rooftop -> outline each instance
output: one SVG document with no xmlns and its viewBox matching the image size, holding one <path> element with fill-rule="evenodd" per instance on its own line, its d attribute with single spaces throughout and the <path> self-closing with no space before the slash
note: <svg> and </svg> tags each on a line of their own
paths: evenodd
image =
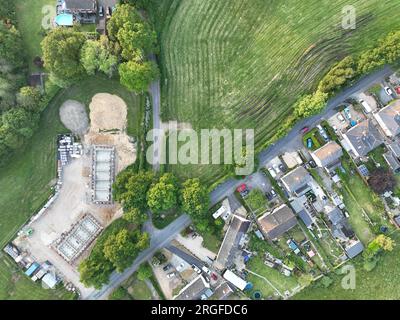
<svg viewBox="0 0 400 320">
<path fill-rule="evenodd" d="M 377 129 L 370 120 L 365 120 L 349 130 L 346 134 L 343 135 L 344 139 L 348 142 L 355 156 L 366 156 L 369 152 L 373 150 L 379 146 L 383 143 L 383 138 Z"/>
<path fill-rule="evenodd" d="M 180 293 L 173 299 L 178 300 L 199 300 L 202 294 L 203 294 L 209 289 L 209 285 L 204 279 L 202 275 L 200 275 L 197 277 L 180 291 Z"/>
<path fill-rule="evenodd" d="M 246 233 L 250 225 L 250 221 L 242 217 L 235 214 L 232 219 L 224 238 L 223 242 L 221 246 L 216 259 L 214 263 L 215 267 L 222 270 L 230 265 L 232 261 L 234 254 L 234 249 L 238 248 L 241 237 Z"/>
<path fill-rule="evenodd" d="M 332 164 L 338 161 L 343 155 L 343 151 L 340 145 L 338 144 L 334 141 L 331 141 L 326 144 L 320 148 L 315 151 L 311 154 L 315 161 L 321 165 L 323 167 L 327 167 Z"/>
<path fill-rule="evenodd" d="M 374 115 L 376 119 L 382 128 L 386 135 L 392 137 L 396 136 L 400 134 L 400 100 L 397 100 L 387 106 Z"/>
<path fill-rule="evenodd" d="M 259 225 L 260 223 L 261 228 L 268 238 L 272 240 L 278 238 L 295 226 L 297 224 L 297 220 L 293 212 L 287 205 L 284 204 L 279 207 L 275 209 L 271 212 L 266 213 L 258 219 Z"/>
<path fill-rule="evenodd" d="M 358 240 L 349 245 L 345 249 L 347 255 L 350 259 L 353 258 L 359 254 L 364 250 L 364 247 L 362 243 Z"/>
<path fill-rule="evenodd" d="M 300 166 L 299 167 L 292 171 L 287 174 L 281 178 L 282 183 L 284 184 L 286 188 L 289 192 L 294 193 L 298 190 L 304 187 L 307 183 L 311 181 L 311 177 L 310 175 L 304 167 Z"/>
</svg>

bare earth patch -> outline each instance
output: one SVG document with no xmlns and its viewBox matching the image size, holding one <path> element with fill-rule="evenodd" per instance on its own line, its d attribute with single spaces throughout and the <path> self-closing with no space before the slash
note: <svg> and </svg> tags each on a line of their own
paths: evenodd
<svg viewBox="0 0 400 320">
<path fill-rule="evenodd" d="M 72 133 L 80 135 L 84 134 L 87 132 L 89 124 L 88 117 L 86 111 L 85 106 L 79 102 L 74 100 L 66 100 L 60 108 L 59 112 L 61 121 L 67 129 L 69 129 Z"/>
<path fill-rule="evenodd" d="M 90 111 L 90 120 L 91 124 L 89 132 L 84 137 L 86 144 L 109 145 L 115 146 L 117 155 L 117 173 L 136 161 L 136 151 L 131 138 L 126 134 L 127 118 L 127 107 L 124 101 L 120 98 L 118 96 L 105 93 L 99 93 L 93 97 L 92 101 L 89 107 Z"/>
</svg>

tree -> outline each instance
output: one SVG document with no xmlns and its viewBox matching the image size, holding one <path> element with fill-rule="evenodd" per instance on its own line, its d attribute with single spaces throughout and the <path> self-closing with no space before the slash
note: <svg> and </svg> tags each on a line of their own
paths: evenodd
<svg viewBox="0 0 400 320">
<path fill-rule="evenodd" d="M 142 211 L 137 208 L 132 208 L 132 209 L 125 213 L 124 212 L 123 219 L 124 219 L 129 222 L 140 226 L 141 225 L 148 219 L 147 214 L 143 211 Z"/>
<path fill-rule="evenodd" d="M 190 215 L 194 218 L 199 218 L 207 212 L 209 204 L 209 196 L 206 188 L 200 184 L 200 180 L 196 178 L 197 179 L 189 179 L 183 183 L 183 188 L 181 191 L 181 199 L 182 207 L 183 211 Z"/>
<path fill-rule="evenodd" d="M 355 71 L 356 66 L 355 62 L 353 58 L 349 56 L 345 58 L 329 71 L 327 75 L 320 82 L 318 87 L 318 91 L 326 93 L 331 94 L 342 88 L 346 84 L 356 76 L 356 69 Z"/>
<path fill-rule="evenodd" d="M 177 180 L 171 173 L 166 173 L 160 178 L 159 182 L 153 185 L 148 192 L 147 198 L 148 200 L 148 205 L 151 210 L 157 213 L 171 209 L 177 206 L 178 193 Z"/>
<path fill-rule="evenodd" d="M 133 261 L 137 253 L 136 247 L 132 237 L 126 229 L 119 230 L 120 231 L 109 236 L 105 242 L 103 250 L 105 258 L 107 258 L 114 266 L 118 272 L 121 272 L 129 266 Z"/>
<path fill-rule="evenodd" d="M 150 243 L 150 237 L 148 233 L 144 232 L 145 233 L 140 233 L 138 230 L 135 235 L 135 248 L 140 251 L 141 251 L 149 247 Z"/>
<path fill-rule="evenodd" d="M 125 86 L 129 90 L 139 93 L 146 91 L 151 81 L 155 79 L 159 74 L 157 65 L 151 61 L 140 63 L 132 60 L 121 64 L 119 67 L 119 71 L 121 84 Z"/>
<path fill-rule="evenodd" d="M 391 170 L 382 168 L 378 168 L 372 172 L 368 182 L 373 191 L 377 193 L 377 194 L 381 194 L 387 191 L 393 191 L 396 186 L 396 180 Z"/>
<path fill-rule="evenodd" d="M 94 75 L 97 71 L 101 71 L 111 77 L 115 71 L 118 62 L 118 58 L 110 53 L 109 49 L 106 47 L 107 43 L 107 39 L 100 39 L 99 41 L 91 40 L 86 41 L 84 45 L 81 50 L 81 62 L 84 68 L 89 75 Z"/>
<path fill-rule="evenodd" d="M 392 251 L 394 248 L 395 244 L 394 240 L 389 237 L 382 234 L 380 235 L 379 235 L 372 241 L 375 242 L 382 250 L 387 251 Z"/>
<path fill-rule="evenodd" d="M 41 92 L 38 88 L 27 86 L 21 88 L 18 95 L 17 96 L 17 101 L 19 105 L 28 110 L 30 110 L 36 112 L 40 111 L 39 109 L 42 96 Z"/>
<path fill-rule="evenodd" d="M 150 266 L 147 262 L 140 264 L 138 271 L 137 272 L 137 278 L 142 281 L 143 281 L 150 278 L 153 274 L 152 270 Z"/>
<path fill-rule="evenodd" d="M 146 55 L 155 51 L 156 47 L 157 37 L 155 33 L 147 22 L 143 20 L 134 7 L 128 4 L 123 4 L 117 6 L 107 26 L 109 36 L 111 41 L 118 42 L 121 49 L 121 55 L 126 61 L 131 60 L 143 60 Z"/>
<path fill-rule="evenodd" d="M 323 276 L 321 280 L 320 281 L 320 282 L 324 288 L 326 288 L 330 287 L 333 282 L 333 280 L 329 277 L 327 276 Z"/>
<path fill-rule="evenodd" d="M 93 250 L 90 256 L 86 259 L 79 265 L 78 270 L 80 274 L 80 281 L 87 287 L 93 287 L 99 289 L 105 284 L 109 282 L 109 277 L 114 268 L 112 263 L 105 259 L 102 253 Z"/>
<path fill-rule="evenodd" d="M 118 288 L 113 291 L 109 297 L 109 300 L 121 300 L 125 298 L 129 294 L 126 288 L 119 286 Z"/>
<path fill-rule="evenodd" d="M 307 95 L 300 100 L 295 107 L 294 111 L 296 116 L 300 118 L 304 118 L 309 117 L 318 113 L 325 107 L 328 98 L 328 94 L 320 91 L 317 91 L 317 92 L 311 95 Z"/>
<path fill-rule="evenodd" d="M 138 208 L 139 210 L 144 211 L 148 208 L 147 205 L 147 200 L 146 196 L 149 189 L 152 184 L 154 177 L 153 172 L 146 172 L 142 171 L 138 173 L 129 170 L 122 173 L 118 176 L 114 185 L 114 193 L 115 200 L 121 203 L 126 211 L 128 211 L 134 208 Z"/>
<path fill-rule="evenodd" d="M 86 38 L 84 34 L 73 29 L 65 28 L 57 28 L 52 30 L 51 30 L 41 43 L 43 54 L 44 66 L 52 73 L 52 79 L 62 86 L 66 86 L 81 78 L 85 71 L 80 61 L 81 55 L 81 50 L 86 40 Z"/>
</svg>

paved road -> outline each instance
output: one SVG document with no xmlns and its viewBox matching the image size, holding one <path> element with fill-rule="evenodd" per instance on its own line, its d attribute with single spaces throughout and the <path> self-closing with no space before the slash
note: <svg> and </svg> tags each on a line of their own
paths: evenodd
<svg viewBox="0 0 400 320">
<path fill-rule="evenodd" d="M 152 98 L 153 114 L 153 129 L 160 129 L 161 125 L 160 112 L 160 80 L 156 80 L 151 83 L 149 89 L 150 94 Z M 153 138 L 154 144 L 153 169 L 156 171 L 158 171 L 160 167 L 160 159 L 159 161 L 160 153 L 160 147 L 155 143 L 158 142 L 158 143 L 161 141 L 157 141 L 157 138 L 154 134 Z M 156 58 L 155 55 L 151 55 L 149 60 L 156 62 Z"/>
<path fill-rule="evenodd" d="M 142 263 L 148 260 L 160 249 L 168 245 L 180 232 L 191 224 L 190 216 L 182 215 L 169 225 L 162 230 L 154 230 L 154 233 L 151 239 L 150 247 L 147 249 L 141 252 L 132 265 L 122 273 L 114 272 L 110 277 L 110 281 L 108 285 L 103 286 L 103 288 L 95 291 L 87 297 L 82 297 L 87 300 L 102 300 L 107 299 L 108 295 L 123 282 L 129 278 L 138 268 Z"/>
<path fill-rule="evenodd" d="M 280 154 L 289 151 L 298 150 L 302 145 L 301 136 L 298 132 L 304 127 L 314 127 L 322 120 L 327 119 L 334 115 L 337 111 L 336 108 L 349 98 L 355 94 L 366 90 L 373 84 L 381 81 L 386 77 L 390 75 L 394 72 L 388 65 L 385 68 L 361 79 L 358 83 L 346 89 L 341 93 L 329 101 L 323 112 L 315 116 L 299 121 L 287 135 L 261 152 L 259 156 L 259 161 L 260 167 L 264 167 L 267 163 Z M 213 205 L 220 201 L 229 195 L 242 183 L 246 182 L 247 177 L 245 180 L 240 180 L 230 179 L 216 187 L 211 193 L 211 205 Z"/>
</svg>

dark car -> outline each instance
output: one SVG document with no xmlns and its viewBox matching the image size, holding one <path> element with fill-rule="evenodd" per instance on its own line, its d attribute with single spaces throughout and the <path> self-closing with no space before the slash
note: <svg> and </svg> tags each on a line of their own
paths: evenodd
<svg viewBox="0 0 400 320">
<path fill-rule="evenodd" d="M 167 271 L 173 266 L 170 264 L 168 264 L 163 267 L 163 271 Z"/>
<path fill-rule="evenodd" d="M 107 8 L 108 12 L 108 16 L 111 17 L 113 12 L 112 13 L 112 8 L 110 7 Z"/>
</svg>

